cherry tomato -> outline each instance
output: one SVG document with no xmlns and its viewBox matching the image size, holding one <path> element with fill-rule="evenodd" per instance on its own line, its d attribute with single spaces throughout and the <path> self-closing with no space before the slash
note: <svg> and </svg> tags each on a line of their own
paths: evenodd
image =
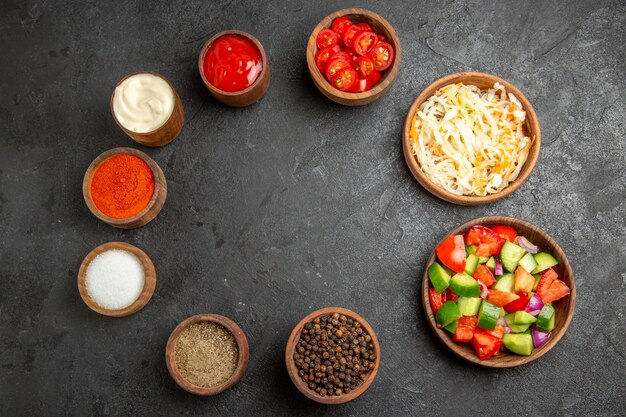
<svg viewBox="0 0 626 417">
<path fill-rule="evenodd" d="M 344 50 L 351 58 L 351 62 L 352 62 L 356 61 L 359 57 L 359 55 L 351 48 L 346 47 Z"/>
<path fill-rule="evenodd" d="M 457 272 L 464 272 L 466 264 L 466 253 L 462 235 L 454 235 L 456 236 L 451 236 L 444 240 L 436 249 L 437 256 L 445 266 Z"/>
<path fill-rule="evenodd" d="M 326 76 L 327 80 L 331 81 L 331 78 L 339 71 L 343 69 L 351 66 L 351 64 L 343 58 L 329 60 L 326 67 Z"/>
<path fill-rule="evenodd" d="M 322 49 L 332 47 L 338 43 L 339 39 L 338 35 L 330 29 L 325 29 L 320 31 L 316 39 L 317 48 Z"/>
<path fill-rule="evenodd" d="M 364 22 L 362 22 L 355 25 L 362 31 L 368 31 L 372 32 L 372 29 L 370 25 Z"/>
<path fill-rule="evenodd" d="M 344 17 L 339 17 L 337 18 L 332 22 L 331 29 L 341 37 L 346 29 L 350 26 L 352 25 L 352 23 L 347 17 L 343 16 Z"/>
<path fill-rule="evenodd" d="M 474 332 L 472 340 L 472 344 L 480 360 L 484 360 L 497 354 L 502 344 L 502 339 L 495 336 L 490 332 L 484 329 L 476 328 Z"/>
<path fill-rule="evenodd" d="M 378 41 L 381 42 L 387 42 L 387 40 L 385 36 L 381 34 L 377 34 L 378 38 Z"/>
<path fill-rule="evenodd" d="M 341 91 L 350 91 L 357 82 L 357 76 L 356 72 L 353 67 L 348 66 L 336 72 L 330 79 L 331 85 Z"/>
<path fill-rule="evenodd" d="M 358 75 L 360 79 L 364 79 L 370 77 L 375 70 L 374 63 L 370 57 L 366 56 L 361 56 L 356 60 L 355 65 Z"/>
<path fill-rule="evenodd" d="M 517 233 L 515 229 L 509 226 L 502 225 L 498 225 L 491 228 L 494 232 L 500 235 L 506 239 L 510 242 L 514 242 L 515 239 L 517 235 Z"/>
<path fill-rule="evenodd" d="M 433 311 L 433 313 L 437 313 L 437 312 L 441 307 L 443 305 L 442 296 L 443 295 L 439 294 L 435 288 L 429 288 L 429 299 L 431 307 Z"/>
<path fill-rule="evenodd" d="M 506 240 L 506 239 L 485 226 L 476 225 L 469 229 L 466 235 L 465 241 L 467 245 L 477 245 L 478 247 L 475 253 L 476 256 L 489 256 L 498 255 Z"/>
<path fill-rule="evenodd" d="M 348 52 L 344 51 L 338 51 L 340 52 L 335 52 L 330 56 L 329 60 L 332 60 L 340 58 L 345 60 L 350 63 L 353 61 L 352 57 Z"/>
<path fill-rule="evenodd" d="M 393 47 L 389 44 L 385 42 L 378 42 L 369 52 L 370 57 L 371 57 L 375 64 L 375 68 L 380 71 L 382 71 L 390 67 L 393 62 L 394 56 L 394 52 Z"/>
<path fill-rule="evenodd" d="M 452 339 L 457 342 L 468 342 L 472 341 L 473 335 L 477 325 L 477 316 L 462 316 L 459 320 L 455 333 Z"/>
<path fill-rule="evenodd" d="M 354 49 L 357 54 L 362 55 L 366 54 L 376 45 L 377 41 L 377 35 L 372 32 L 362 31 L 355 36 L 353 41 L 354 45 Z"/>
<path fill-rule="evenodd" d="M 333 49 L 334 48 L 327 48 L 320 50 L 316 53 L 315 60 L 317 66 L 319 70 L 323 73 L 326 69 L 326 65 L 330 59 L 331 55 L 335 53 Z"/>
<path fill-rule="evenodd" d="M 345 45 L 352 48 L 353 46 L 353 41 L 358 32 L 362 31 L 361 30 L 358 26 L 354 25 L 352 25 L 345 29 L 342 38 Z"/>
<path fill-rule="evenodd" d="M 374 71 L 369 77 L 365 78 L 359 78 L 358 82 L 353 89 L 352 92 L 363 92 L 369 90 L 380 81 L 381 75 L 379 71 L 374 70 Z"/>
</svg>

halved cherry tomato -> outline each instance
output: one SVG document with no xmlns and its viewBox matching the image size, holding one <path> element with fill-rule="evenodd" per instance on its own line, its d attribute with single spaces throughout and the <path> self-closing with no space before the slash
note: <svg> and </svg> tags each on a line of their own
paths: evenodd
<svg viewBox="0 0 626 417">
<path fill-rule="evenodd" d="M 385 36 L 381 34 L 377 34 L 378 36 L 379 43 L 380 42 L 387 42 L 387 40 Z"/>
<path fill-rule="evenodd" d="M 444 302 L 442 300 L 442 294 L 438 293 L 435 288 L 429 288 L 429 299 L 431 307 L 433 311 L 433 313 L 438 313 L 436 312 L 440 309 Z"/>
<path fill-rule="evenodd" d="M 490 269 L 484 264 L 480 264 L 476 269 L 472 277 L 477 280 L 481 280 L 488 288 L 495 284 L 496 280 L 494 275 Z"/>
<path fill-rule="evenodd" d="M 514 276 L 514 288 L 515 292 L 520 292 L 527 293 L 531 292 L 534 286 L 535 282 L 535 278 L 522 267 L 518 266 L 515 271 Z"/>
<path fill-rule="evenodd" d="M 377 36 L 374 32 L 362 31 L 355 36 L 353 41 L 354 49 L 356 53 L 362 56 L 366 54 L 376 45 L 377 41 Z"/>
<path fill-rule="evenodd" d="M 341 37 L 343 33 L 348 27 L 352 25 L 352 23 L 347 17 L 343 16 L 335 19 L 334 20 L 331 25 L 331 29 Z"/>
<path fill-rule="evenodd" d="M 316 54 L 315 58 L 316 64 L 319 70 L 323 73 L 325 72 L 326 66 L 332 54 L 335 54 L 334 48 L 330 47 L 332 48 L 326 48 L 318 51 Z"/>
<path fill-rule="evenodd" d="M 450 288 L 447 288 L 442 294 L 442 300 L 444 303 L 448 301 L 452 301 L 457 302 L 458 300 L 458 295 L 453 292 Z"/>
<path fill-rule="evenodd" d="M 366 56 L 361 56 L 356 60 L 355 65 L 358 75 L 360 79 L 364 79 L 370 77 L 375 70 L 374 68 L 374 64 L 370 57 Z"/>
<path fill-rule="evenodd" d="M 456 236 L 451 236 L 444 240 L 436 249 L 437 256 L 445 266 L 457 272 L 464 272 L 466 264 L 466 253 L 462 235 L 454 235 Z"/>
<path fill-rule="evenodd" d="M 503 225 L 499 225 L 492 227 L 491 230 L 500 235 L 510 242 L 514 242 L 515 239 L 517 235 L 517 233 L 515 229 L 509 226 Z"/>
<path fill-rule="evenodd" d="M 341 91 L 350 91 L 354 86 L 357 82 L 358 78 L 356 72 L 352 67 L 348 66 L 339 70 L 335 74 L 331 76 L 330 81 L 331 85 Z"/>
<path fill-rule="evenodd" d="M 351 48 L 347 47 L 343 50 L 351 57 L 351 62 L 355 63 L 354 62 L 359 58 L 359 55 Z"/>
<path fill-rule="evenodd" d="M 505 310 L 509 313 L 513 313 L 513 312 L 525 310 L 526 306 L 527 306 L 530 299 L 522 292 L 518 292 L 516 293 L 519 297 L 519 298 L 503 306 Z"/>
<path fill-rule="evenodd" d="M 372 31 L 372 29 L 370 25 L 364 22 L 363 22 L 356 24 L 357 28 L 358 26 L 360 30 L 365 31 Z"/>
<path fill-rule="evenodd" d="M 390 67 L 393 62 L 394 56 L 394 52 L 393 48 L 389 43 L 383 42 L 378 42 L 369 52 L 370 57 L 372 58 L 375 64 L 375 68 L 380 71 L 382 71 Z"/>
<path fill-rule="evenodd" d="M 512 293 L 490 289 L 486 299 L 491 303 L 497 306 L 501 307 L 510 303 L 520 298 L 518 295 Z"/>
<path fill-rule="evenodd" d="M 499 235 L 492 230 L 484 226 L 477 225 L 471 227 L 466 234 L 465 241 L 467 245 L 476 245 L 478 246 L 475 253 L 476 256 L 489 256 L 498 255 L 506 240 L 505 238 Z"/>
<path fill-rule="evenodd" d="M 317 48 L 322 49 L 332 47 L 338 43 L 339 39 L 338 35 L 333 31 L 329 29 L 322 29 L 318 34 L 316 40 Z"/>
<path fill-rule="evenodd" d="M 537 294 L 544 303 L 553 302 L 571 293 L 570 288 L 562 280 L 558 279 L 558 275 L 554 269 L 550 268 L 542 274 L 537 289 Z"/>
<path fill-rule="evenodd" d="M 453 336 L 453 340 L 457 342 L 470 342 L 473 337 L 474 331 L 477 325 L 477 316 L 463 316 L 459 319 L 456 330 Z"/>
<path fill-rule="evenodd" d="M 342 37 L 344 44 L 349 47 L 353 47 L 353 41 L 358 32 L 362 31 L 361 30 L 358 26 L 354 25 L 352 25 L 345 29 L 345 30 Z"/>
<path fill-rule="evenodd" d="M 476 328 L 474 332 L 472 340 L 472 344 L 480 360 L 484 360 L 497 354 L 502 344 L 502 339 L 495 336 L 490 332 L 479 328 Z"/>
<path fill-rule="evenodd" d="M 345 60 L 350 63 L 351 61 L 352 63 L 352 57 L 345 51 L 334 52 L 330 57 L 328 61 L 340 58 Z"/>
<path fill-rule="evenodd" d="M 351 67 L 351 65 L 348 61 L 343 58 L 339 58 L 337 59 L 329 60 L 326 67 L 326 78 L 330 81 L 332 77 L 337 72 L 345 68 Z"/>
</svg>

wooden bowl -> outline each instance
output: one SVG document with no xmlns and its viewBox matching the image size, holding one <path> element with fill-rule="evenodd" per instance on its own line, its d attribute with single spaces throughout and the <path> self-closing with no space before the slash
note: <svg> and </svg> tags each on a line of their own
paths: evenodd
<svg viewBox="0 0 626 417">
<path fill-rule="evenodd" d="M 323 95 L 335 102 L 347 106 L 363 106 L 375 101 L 388 91 L 396 79 L 400 68 L 402 51 L 399 38 L 389 22 L 377 14 L 368 10 L 357 8 L 350 8 L 337 11 L 324 18 L 314 29 L 309 39 L 306 52 L 308 68 L 314 83 Z M 368 91 L 357 93 L 343 92 L 333 87 L 319 70 L 315 62 L 315 56 L 318 51 L 316 40 L 317 36 L 321 30 L 330 28 L 334 19 L 344 16 L 356 23 L 364 22 L 370 25 L 376 34 L 382 34 L 387 38 L 387 42 L 393 46 L 395 58 L 393 64 L 386 70 L 382 72 L 382 77 L 378 84 Z"/>
<path fill-rule="evenodd" d="M 123 317 L 133 314 L 143 308 L 150 300 L 154 292 L 156 285 L 156 274 L 154 265 L 148 255 L 140 249 L 130 244 L 122 242 L 108 242 L 97 247 L 87 254 L 80 266 L 78 274 L 78 287 L 80 295 L 87 306 L 94 311 L 105 316 L 118 317 Z M 122 250 L 133 253 L 139 259 L 144 271 L 144 287 L 138 298 L 129 306 L 125 308 L 117 310 L 106 309 L 99 306 L 89 295 L 86 288 L 86 272 L 89 265 L 97 255 L 112 249 Z"/>
<path fill-rule="evenodd" d="M 264 49 L 262 45 L 255 37 L 248 33 L 237 30 L 228 30 L 216 34 L 207 41 L 201 50 L 198 61 L 198 68 L 203 81 L 205 85 L 212 95 L 221 103 L 233 107 L 244 107 L 259 101 L 268 89 L 271 76 L 270 66 Z M 203 64 L 204 58 L 208 49 L 213 42 L 224 35 L 239 35 L 244 37 L 251 41 L 257 47 L 260 52 L 262 60 L 262 71 L 260 77 L 250 86 L 243 90 L 235 92 L 230 92 L 224 91 L 213 86 L 206 78 L 203 69 Z"/>
<path fill-rule="evenodd" d="M 110 103 L 110 110 L 117 125 L 130 137 L 137 142 L 145 146 L 152 147 L 164 146 L 172 141 L 178 136 L 182 129 L 184 122 L 184 110 L 182 102 L 174 86 L 163 76 L 155 72 L 147 71 L 142 71 L 129 74 L 122 78 L 116 85 L 111 96 Z M 118 86 L 128 78 L 138 74 L 150 74 L 161 78 L 170 86 L 173 92 L 175 101 L 172 113 L 166 122 L 160 127 L 150 132 L 140 133 L 134 132 L 128 129 L 120 123 L 114 111 L 113 102 L 115 96 L 115 92 Z"/>
<path fill-rule="evenodd" d="M 405 120 L 402 140 L 405 159 L 413 175 L 421 185 L 434 195 L 448 202 L 461 205 L 476 205 L 487 204 L 505 198 L 516 190 L 530 175 L 539 157 L 541 141 L 541 133 L 538 119 L 532 106 L 523 93 L 510 83 L 494 75 L 476 72 L 462 72 L 449 75 L 439 79 L 428 86 L 415 100 L 410 108 Z M 507 93 L 513 93 L 520 102 L 526 113 L 525 132 L 531 139 L 531 148 L 526 161 L 518 177 L 500 192 L 485 196 L 458 196 L 433 183 L 423 172 L 412 150 L 410 132 L 413 116 L 421 104 L 435 93 L 438 89 L 450 84 L 461 83 L 478 86 L 481 90 L 490 88 L 497 82 L 506 88 Z"/>
<path fill-rule="evenodd" d="M 199 314 L 190 317 L 179 324 L 172 332 L 167 342 L 165 356 L 167 368 L 171 376 L 179 386 L 188 392 L 196 395 L 205 396 L 211 396 L 219 394 L 233 386 L 241 379 L 247 368 L 249 361 L 249 347 L 247 339 L 241 328 L 233 321 L 226 317 L 215 314 Z M 175 358 L 175 349 L 177 341 L 182 331 L 190 325 L 204 321 L 216 323 L 221 325 L 229 331 L 234 337 L 238 346 L 239 353 L 237 366 L 229 379 L 221 385 L 209 388 L 196 386 L 185 379 L 179 371 L 176 365 Z"/>
<path fill-rule="evenodd" d="M 496 368 L 507 368 L 522 365 L 535 360 L 542 356 L 555 346 L 564 335 L 572 320 L 576 301 L 576 284 L 572 268 L 565 254 L 561 248 L 551 236 L 534 224 L 513 217 L 497 216 L 487 216 L 471 220 L 451 230 L 439 243 L 451 236 L 464 233 L 471 227 L 475 225 L 493 226 L 498 225 L 506 225 L 515 228 L 519 235 L 525 236 L 528 240 L 538 246 L 540 251 L 552 254 L 560 263 L 554 267 L 560 277 L 571 289 L 571 294 L 553 304 L 557 313 L 555 325 L 551 338 L 540 348 L 535 348 L 531 356 L 522 356 L 506 352 L 500 352 L 496 356 L 481 361 L 469 343 L 460 344 L 453 341 L 450 333 L 438 327 L 429 300 L 430 281 L 427 273 L 428 268 L 436 259 L 436 254 L 434 249 L 428 260 L 424 271 L 422 283 L 422 303 L 429 324 L 437 336 L 453 353 L 466 360 L 482 366 Z"/>
<path fill-rule="evenodd" d="M 112 149 L 101 154 L 93 161 L 87 169 L 83 181 L 83 193 L 84 199 L 90 211 L 100 220 L 112 226 L 123 229 L 131 229 L 143 226 L 155 218 L 161 210 L 167 197 L 167 185 L 163 172 L 156 162 L 144 153 L 132 148 L 120 147 Z M 91 184 L 95 171 L 102 162 L 108 158 L 120 154 L 130 154 L 138 157 L 145 161 L 150 167 L 153 173 L 155 184 L 154 193 L 149 203 L 142 211 L 131 217 L 123 219 L 118 219 L 110 217 L 99 210 L 96 206 L 91 195 Z"/>
<path fill-rule="evenodd" d="M 304 317 L 294 328 L 287 342 L 285 353 L 285 360 L 288 373 L 293 383 L 300 392 L 311 400 L 324 404 L 339 404 L 346 403 L 355 399 L 365 392 L 370 386 L 375 378 L 380 366 L 380 346 L 374 330 L 364 318 L 352 311 L 344 308 L 334 307 L 330 307 L 317 310 Z M 375 366 L 360 386 L 346 394 L 339 396 L 321 396 L 305 384 L 298 375 L 298 370 L 295 364 L 293 357 L 297 343 L 300 337 L 304 325 L 309 322 L 318 317 L 332 314 L 337 313 L 346 316 L 358 321 L 371 337 L 376 355 Z"/>
</svg>

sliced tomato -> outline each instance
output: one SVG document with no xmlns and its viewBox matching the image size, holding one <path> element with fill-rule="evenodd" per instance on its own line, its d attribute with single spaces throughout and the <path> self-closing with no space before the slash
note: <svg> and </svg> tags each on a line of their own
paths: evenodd
<svg viewBox="0 0 626 417">
<path fill-rule="evenodd" d="M 539 297 L 543 300 L 542 294 L 546 292 L 554 280 L 558 279 L 558 275 L 553 268 L 549 268 L 549 269 L 543 272 L 540 279 L 538 283 L 536 292 Z"/>
<path fill-rule="evenodd" d="M 488 288 L 495 284 L 496 280 L 494 275 L 492 271 L 484 264 L 480 264 L 476 269 L 473 275 L 474 279 L 481 280 Z"/>
<path fill-rule="evenodd" d="M 339 36 L 333 31 L 329 29 L 322 29 L 318 34 L 316 38 L 316 43 L 318 48 L 321 49 L 328 48 L 332 47 L 337 44 L 339 40 Z"/>
<path fill-rule="evenodd" d="M 319 70 L 323 73 L 325 72 L 326 66 L 329 60 L 331 55 L 335 53 L 334 49 L 332 47 L 330 48 L 326 48 L 318 51 L 316 54 L 315 58 L 316 64 Z"/>
<path fill-rule="evenodd" d="M 429 299 L 431 307 L 433 311 L 433 313 L 438 313 L 436 312 L 440 309 L 444 302 L 442 299 L 442 294 L 438 293 L 435 288 L 429 288 Z"/>
<path fill-rule="evenodd" d="M 498 255 L 506 240 L 506 239 L 496 233 L 492 230 L 484 226 L 477 225 L 471 227 L 466 234 L 465 241 L 467 245 L 476 245 L 477 247 L 475 254 L 477 256 L 489 256 Z"/>
<path fill-rule="evenodd" d="M 378 34 L 378 38 L 379 42 L 387 42 L 387 38 L 383 35 L 382 34 Z"/>
<path fill-rule="evenodd" d="M 337 51 L 339 52 L 335 52 L 330 56 L 329 61 L 331 60 L 338 59 L 340 58 L 345 60 L 350 63 L 351 61 L 352 63 L 352 58 L 350 54 L 347 53 L 349 52 L 343 51 Z"/>
<path fill-rule="evenodd" d="M 372 31 L 372 27 L 368 24 L 364 22 L 362 22 L 355 25 L 361 30 L 364 31 Z"/>
<path fill-rule="evenodd" d="M 377 41 L 377 36 L 375 33 L 367 31 L 362 31 L 357 34 L 354 39 L 353 43 L 355 52 L 361 56 L 365 55 L 376 45 Z"/>
<path fill-rule="evenodd" d="M 510 303 L 518 299 L 520 297 L 517 295 L 512 293 L 490 289 L 486 299 L 493 304 L 501 307 Z"/>
<path fill-rule="evenodd" d="M 476 352 L 478 357 L 482 360 L 487 359 L 497 354 L 502 344 L 502 339 L 495 336 L 490 332 L 480 328 L 476 328 L 473 335 L 472 341 L 472 345 Z"/>
<path fill-rule="evenodd" d="M 380 71 L 382 71 L 390 67 L 393 62 L 394 56 L 394 50 L 392 46 L 388 43 L 384 42 L 377 42 L 377 44 L 369 51 L 369 55 L 375 63 L 375 68 Z"/>
<path fill-rule="evenodd" d="M 457 302 L 458 298 L 458 295 L 453 292 L 450 288 L 447 288 L 442 294 L 442 300 L 444 303 L 448 301 L 452 301 Z"/>
<path fill-rule="evenodd" d="M 348 27 L 352 25 L 352 22 L 347 17 L 343 16 L 335 19 L 334 20 L 331 25 L 331 29 L 340 36 L 342 36 L 344 32 Z"/>
<path fill-rule="evenodd" d="M 502 339 L 503 335 L 505 334 L 505 330 L 503 326 L 497 323 L 493 331 L 489 331 L 492 335 L 498 338 Z"/>
<path fill-rule="evenodd" d="M 466 253 L 462 235 L 454 235 L 456 236 L 451 236 L 444 240 L 436 249 L 437 256 L 442 263 L 447 267 L 457 272 L 464 272 L 466 264 Z"/>
<path fill-rule="evenodd" d="M 497 225 L 493 227 L 492 226 L 491 230 L 500 235 L 510 242 L 514 242 L 515 239 L 517 235 L 517 233 L 515 229 L 509 226 L 503 225 Z"/>
<path fill-rule="evenodd" d="M 472 339 L 474 331 L 477 325 L 477 316 L 476 315 L 472 316 L 463 316 L 459 319 L 457 327 L 453 337 L 453 340 L 457 342 L 470 342 Z"/>
<path fill-rule="evenodd" d="M 361 30 L 358 26 L 354 25 L 352 25 L 345 29 L 345 30 L 342 36 L 342 39 L 344 43 L 347 47 L 353 47 L 353 41 L 358 32 L 362 31 Z"/>
<path fill-rule="evenodd" d="M 354 86 L 357 82 L 358 79 L 357 74 L 355 69 L 351 67 L 346 67 L 341 69 L 331 76 L 330 81 L 331 85 L 337 89 L 341 91 L 350 91 Z"/>
<path fill-rule="evenodd" d="M 527 306 L 530 299 L 527 297 L 525 293 L 521 292 L 516 293 L 519 297 L 519 298 L 503 306 L 508 313 L 512 313 L 517 311 L 521 311 L 525 310 L 526 306 Z"/>
<path fill-rule="evenodd" d="M 375 70 L 370 77 L 364 78 L 360 78 L 354 88 L 352 92 L 362 92 L 370 90 L 374 86 L 380 81 L 381 76 L 380 72 Z"/>
<path fill-rule="evenodd" d="M 329 60 L 326 67 L 326 76 L 327 80 L 331 81 L 332 76 L 339 71 L 345 68 L 350 68 L 351 64 L 343 58 L 339 58 L 337 59 Z"/>
<path fill-rule="evenodd" d="M 553 268 L 550 268 L 545 271 L 539 281 L 536 294 L 541 298 L 541 300 L 545 303 L 553 302 L 571 293 L 571 290 L 564 281 L 558 279 L 558 275 Z"/>
<path fill-rule="evenodd" d="M 370 77 L 375 70 L 373 62 L 370 57 L 366 56 L 360 56 L 355 62 L 355 66 L 358 75 L 360 79 L 364 79 Z"/>
<path fill-rule="evenodd" d="M 535 282 L 535 278 L 522 267 L 518 266 L 515 271 L 514 276 L 514 289 L 516 293 L 519 292 L 527 293 L 531 292 L 534 286 Z"/>
</svg>

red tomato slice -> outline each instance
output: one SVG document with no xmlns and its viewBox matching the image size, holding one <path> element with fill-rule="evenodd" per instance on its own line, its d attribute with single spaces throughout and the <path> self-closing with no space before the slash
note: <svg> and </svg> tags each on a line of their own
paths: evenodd
<svg viewBox="0 0 626 417">
<path fill-rule="evenodd" d="M 537 291 L 537 295 L 541 298 L 544 303 L 553 302 L 571 293 L 570 288 L 562 280 L 558 279 L 558 275 L 553 268 L 548 268 L 542 275 L 538 284 Z"/>
<path fill-rule="evenodd" d="M 345 29 L 345 30 L 343 34 L 342 39 L 344 43 L 347 47 L 353 47 L 353 41 L 358 32 L 362 31 L 361 30 L 358 26 L 354 25 L 352 25 Z"/>
<path fill-rule="evenodd" d="M 453 336 L 453 340 L 457 342 L 470 342 L 473 337 L 474 331 L 477 325 L 477 316 L 462 316 L 459 320 L 456 330 Z"/>
<path fill-rule="evenodd" d="M 357 82 L 358 78 L 356 72 L 353 68 L 348 66 L 338 71 L 331 77 L 330 82 L 332 86 L 341 91 L 350 91 L 354 86 Z"/>
<path fill-rule="evenodd" d="M 361 56 L 355 61 L 355 65 L 358 75 L 360 79 L 364 79 L 370 77 L 375 70 L 374 63 L 370 57 L 366 56 Z"/>
<path fill-rule="evenodd" d="M 353 43 L 355 52 L 362 56 L 366 54 L 376 45 L 377 41 L 377 36 L 374 32 L 362 31 L 357 34 L 354 39 Z"/>
<path fill-rule="evenodd" d="M 322 29 L 318 34 L 316 40 L 317 48 L 322 49 L 332 47 L 338 43 L 339 39 L 338 35 L 333 31 L 329 29 Z"/>
<path fill-rule="evenodd" d="M 326 76 L 327 80 L 331 81 L 331 78 L 339 71 L 345 68 L 351 67 L 351 64 L 343 58 L 339 58 L 337 59 L 329 60 L 326 67 Z"/>
<path fill-rule="evenodd" d="M 530 299 L 522 292 L 518 292 L 517 294 L 519 297 L 518 299 L 511 302 L 503 306 L 505 310 L 509 313 L 512 313 L 517 311 L 521 311 L 525 310 L 526 306 L 527 306 Z"/>
<path fill-rule="evenodd" d="M 493 304 L 501 307 L 510 303 L 520 298 L 518 295 L 512 293 L 506 292 L 490 289 L 487 296 L 487 300 Z"/>
<path fill-rule="evenodd" d="M 492 335 L 500 339 L 502 339 L 503 335 L 505 334 L 505 330 L 503 326 L 499 324 L 497 324 L 494 329 L 493 331 L 489 331 Z"/>
<path fill-rule="evenodd" d="M 370 77 L 364 78 L 360 78 L 355 86 L 351 92 L 363 92 L 369 90 L 380 81 L 381 76 L 380 72 L 375 70 Z"/>
<path fill-rule="evenodd" d="M 483 226 L 477 225 L 470 228 L 466 234 L 465 241 L 467 245 L 478 245 L 477 249 L 475 253 L 476 256 L 489 256 L 498 255 L 506 240 L 506 239 L 492 231 L 492 230 Z"/>
<path fill-rule="evenodd" d="M 392 46 L 388 43 L 384 42 L 378 42 L 369 52 L 370 57 L 371 57 L 375 64 L 375 68 L 380 71 L 382 71 L 390 67 L 393 62 L 394 56 L 394 50 Z"/>
<path fill-rule="evenodd" d="M 352 62 L 352 57 L 345 51 L 340 51 L 334 53 L 330 56 L 329 61 L 340 58 L 345 60 L 350 63 Z"/>
<path fill-rule="evenodd" d="M 387 42 L 387 38 L 383 35 L 381 34 L 377 34 L 379 42 Z"/>
<path fill-rule="evenodd" d="M 346 29 L 350 26 L 352 25 L 352 23 L 347 17 L 343 16 L 337 18 L 332 22 L 331 29 L 341 37 Z"/>
<path fill-rule="evenodd" d="M 490 332 L 476 327 L 472 340 L 472 344 L 479 358 L 479 359 L 483 360 L 491 357 L 497 354 L 502 344 L 502 339 L 495 336 Z"/>
<path fill-rule="evenodd" d="M 456 236 L 451 236 L 444 240 L 436 249 L 437 256 L 445 266 L 457 272 L 464 272 L 466 264 L 466 253 L 462 235 L 454 235 Z"/>
<path fill-rule="evenodd" d="M 543 300 L 542 294 L 546 292 L 554 280 L 558 279 L 558 275 L 553 268 L 550 268 L 543 273 L 538 283 L 536 292 L 539 297 Z"/>
<path fill-rule="evenodd" d="M 437 292 L 435 288 L 429 288 L 429 299 L 431 307 L 433 311 L 433 313 L 437 313 L 437 312 L 441 307 L 443 304 L 442 295 Z"/>
<path fill-rule="evenodd" d="M 496 280 L 494 275 L 490 269 L 484 264 L 480 264 L 476 269 L 473 275 L 474 279 L 481 280 L 488 288 L 495 284 Z"/>
<path fill-rule="evenodd" d="M 531 292 L 534 286 L 535 282 L 535 278 L 522 267 L 518 266 L 515 271 L 514 276 L 514 289 L 516 293 L 519 292 L 527 293 Z"/>
<path fill-rule="evenodd" d="M 500 235 L 506 239 L 510 242 L 514 242 L 515 239 L 517 235 L 517 233 L 515 229 L 509 226 L 503 225 L 498 225 L 491 228 L 492 231 Z"/>
<path fill-rule="evenodd" d="M 448 301 L 452 301 L 457 302 L 458 298 L 458 295 L 453 292 L 450 288 L 447 288 L 442 294 L 442 300 L 444 303 Z"/>
<path fill-rule="evenodd" d="M 319 50 L 316 54 L 315 58 L 316 64 L 319 70 L 323 73 L 325 72 L 326 66 L 332 54 L 336 54 L 333 48 L 324 48 L 326 49 Z"/>
<path fill-rule="evenodd" d="M 361 30 L 364 31 L 372 31 L 372 29 L 370 25 L 364 22 L 362 22 L 355 25 Z"/>
</svg>

